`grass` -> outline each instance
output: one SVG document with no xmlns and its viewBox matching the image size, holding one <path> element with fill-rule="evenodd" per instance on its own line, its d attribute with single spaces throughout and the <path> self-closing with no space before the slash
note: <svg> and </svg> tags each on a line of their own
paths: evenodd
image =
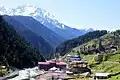
<svg viewBox="0 0 120 80">
<path fill-rule="evenodd" d="M 79 78 L 75 76 L 67 76 L 67 78 L 74 78 L 73 80 L 90 80 L 88 77 L 79 77 Z M 92 79 L 91 79 L 92 80 Z"/>
<path fill-rule="evenodd" d="M 93 67 L 93 71 L 96 72 L 100 72 L 109 73 L 113 73 L 120 72 L 120 64 L 113 64 L 104 62 L 100 64 Z"/>
<path fill-rule="evenodd" d="M 109 56 L 111 57 L 107 60 L 109 61 L 120 62 L 120 54 L 116 54 L 112 56 Z"/>
<path fill-rule="evenodd" d="M 107 73 L 113 74 L 119 72 L 120 72 L 120 50 L 116 51 L 114 55 L 110 55 L 108 59 L 106 60 L 108 61 L 103 61 L 99 64 L 96 64 L 91 68 L 93 73 L 92 76 L 96 73 L 102 72 Z M 83 59 L 88 61 L 89 65 L 90 64 L 94 62 L 93 59 L 97 56 L 95 54 L 91 55 L 82 55 L 84 54 L 81 55 Z M 110 78 L 108 79 L 111 80 L 120 80 L 120 74 L 119 74 L 115 76 L 113 76 Z M 87 78 L 76 78 L 73 80 L 90 80 Z M 72 55 L 73 54 L 77 54 L 76 51 L 74 52 L 71 51 L 70 54 Z M 80 49 L 81 48 L 77 47 L 76 50 Z"/>
<path fill-rule="evenodd" d="M 84 55 L 83 59 L 89 61 L 89 60 L 93 60 L 96 55 Z"/>
<path fill-rule="evenodd" d="M 114 74 L 114 73 L 120 72 L 120 63 L 118 63 L 118 61 L 120 61 L 120 54 L 116 54 L 111 56 L 110 57 L 107 61 L 102 62 L 102 63 L 94 66 L 92 69 L 93 70 L 93 74 L 95 74 L 96 72 L 104 72 L 104 73 L 110 73 L 110 74 Z M 115 76 L 112 76 L 111 78 L 109 78 L 109 80 L 120 80 L 120 74 Z M 116 63 L 117 62 L 117 63 Z"/>
<path fill-rule="evenodd" d="M 8 72 L 6 68 L 4 69 L 0 69 L 0 76 L 2 76 L 6 74 Z"/>
<path fill-rule="evenodd" d="M 120 80 L 120 73 L 119 75 L 111 77 L 111 78 L 108 79 L 110 80 Z"/>
<path fill-rule="evenodd" d="M 120 54 L 114 54 L 116 55 L 111 55 L 107 61 L 103 61 L 102 63 L 94 65 L 94 67 L 92 67 L 92 71 L 94 73 L 91 75 L 95 75 L 93 74 L 97 73 L 101 72 L 113 74 L 119 72 L 120 72 L 120 63 L 117 61 L 120 61 Z M 85 55 L 83 58 L 87 60 L 89 64 L 90 64 L 90 63 L 92 60 L 96 55 Z M 111 80 L 120 80 L 120 73 L 119 75 L 113 76 L 110 78 L 108 79 Z"/>
</svg>

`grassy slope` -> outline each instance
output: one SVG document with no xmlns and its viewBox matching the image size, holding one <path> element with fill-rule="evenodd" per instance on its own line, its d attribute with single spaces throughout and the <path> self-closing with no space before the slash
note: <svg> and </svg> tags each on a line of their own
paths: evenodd
<svg viewBox="0 0 120 80">
<path fill-rule="evenodd" d="M 104 61 L 99 64 L 97 64 L 93 67 L 91 68 L 93 72 L 94 75 L 96 72 L 104 72 L 112 74 L 115 73 L 120 72 L 120 62 L 119 64 L 120 60 L 120 50 L 117 51 L 118 54 L 112 55 L 111 55 L 107 61 Z M 93 39 L 95 40 L 92 40 L 82 45 L 72 49 L 70 53 L 69 51 L 64 57 L 64 59 L 66 55 L 69 54 L 73 55 L 74 54 L 78 54 L 79 51 L 80 53 L 80 49 L 85 45 L 86 46 L 90 46 L 91 48 L 89 49 L 92 49 L 92 45 L 95 44 L 96 46 L 96 48 L 98 48 L 99 40 L 97 39 Z M 114 35 L 112 34 L 107 34 L 101 37 L 102 41 L 102 45 L 108 46 L 109 48 L 109 44 L 114 42 Z M 87 60 L 89 64 L 94 63 L 93 59 L 96 57 L 96 54 L 89 55 L 85 55 L 81 54 L 81 55 L 85 61 L 86 60 Z M 120 74 L 115 76 L 114 76 L 109 79 L 110 80 L 120 80 Z M 119 37 L 116 38 L 119 39 Z M 81 80 L 83 79 L 78 79 Z M 118 44 L 119 46 L 119 43 Z"/>
<path fill-rule="evenodd" d="M 117 61 L 120 61 L 119 58 L 120 58 L 120 54 L 116 54 L 111 56 L 110 57 L 107 61 L 103 61 L 101 64 L 97 64 L 93 67 L 91 69 L 93 73 L 91 76 L 92 76 L 96 73 L 101 72 L 113 74 L 119 72 L 120 72 L 120 63 Z M 88 61 L 89 63 L 90 65 L 92 60 L 96 55 L 86 55 L 82 58 Z M 120 80 L 120 73 L 119 75 L 113 76 L 110 78 L 108 79 L 111 80 Z M 81 78 L 77 79 L 77 78 L 74 80 L 90 80 L 87 78 Z"/>
<path fill-rule="evenodd" d="M 102 64 L 96 65 L 92 68 L 93 72 L 93 73 L 98 72 L 103 72 L 113 74 L 119 72 L 120 72 L 120 63 L 117 61 L 120 61 L 119 57 L 120 59 L 120 54 L 116 54 L 112 56 L 106 61 L 101 63 Z M 113 76 L 108 80 L 120 80 L 120 73 L 119 75 Z"/>
<path fill-rule="evenodd" d="M 92 40 L 80 46 L 73 48 L 72 50 L 76 52 L 79 51 L 81 50 L 79 49 L 83 49 L 83 46 L 87 47 L 90 46 L 90 50 L 95 49 L 91 46 L 94 45 L 96 45 L 96 48 L 100 47 L 99 46 L 99 39 L 96 39 Z M 99 38 L 102 39 L 102 45 L 108 45 L 113 41 L 114 35 L 112 34 L 107 34 Z"/>
<path fill-rule="evenodd" d="M 120 58 L 120 53 L 118 54 L 117 54 L 110 56 L 108 60 L 106 61 L 104 61 L 100 64 L 98 64 L 91 68 L 93 72 L 94 75 L 96 72 L 103 72 L 113 74 L 119 72 L 120 72 L 120 62 L 119 64 Z M 94 55 L 89 55 L 85 56 L 82 58 L 87 59 L 88 63 L 89 62 L 96 56 Z M 118 80 L 120 79 L 120 74 L 115 76 L 114 76 L 109 79 L 110 80 L 117 80 L 118 77 Z M 118 50 L 118 52 L 119 52 L 119 51 Z"/>
</svg>

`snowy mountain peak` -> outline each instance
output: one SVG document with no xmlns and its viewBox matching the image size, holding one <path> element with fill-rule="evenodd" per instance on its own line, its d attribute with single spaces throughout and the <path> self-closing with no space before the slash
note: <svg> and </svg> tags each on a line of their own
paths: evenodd
<svg viewBox="0 0 120 80">
<path fill-rule="evenodd" d="M 6 8 L 2 5 L 0 5 L 0 14 L 3 15 L 12 15 L 10 16 L 17 15 L 26 16 L 30 16 L 37 20 L 47 27 L 51 29 L 54 28 L 52 29 L 56 28 L 63 29 L 67 29 L 66 25 L 65 25 L 61 23 L 57 20 L 56 20 L 54 16 L 49 13 L 45 10 L 38 7 L 39 6 L 35 6 L 28 4 L 24 5 L 21 5 L 15 8 Z M 48 26 L 51 25 L 53 26 Z"/>
<path fill-rule="evenodd" d="M 22 5 L 15 8 L 6 8 L 2 5 L 0 5 L 0 14 L 3 15 L 8 15 L 12 16 L 16 15 L 14 16 L 18 15 L 23 16 L 28 16 L 32 17 L 41 23 L 45 26 L 61 36 L 65 39 L 69 39 L 77 37 L 86 33 L 90 31 L 92 31 L 92 29 L 78 29 L 72 28 L 66 25 L 65 25 L 57 20 L 56 21 L 55 17 L 43 9 L 40 8 L 40 7 L 27 4 L 26 5 Z"/>
<path fill-rule="evenodd" d="M 84 30 L 87 32 L 91 32 L 95 30 L 91 28 L 85 28 Z"/>
<path fill-rule="evenodd" d="M 4 5 L 2 4 L 0 4 L 0 7 L 4 7 Z"/>
<path fill-rule="evenodd" d="M 26 16 L 30 16 L 41 22 L 42 24 L 46 24 L 45 23 L 47 20 L 48 22 L 54 24 L 52 25 L 56 25 L 52 27 L 56 28 L 55 27 L 55 26 L 62 29 L 64 29 L 64 24 L 58 22 L 53 15 L 52 15 L 43 9 L 42 9 L 37 6 L 35 6 L 28 4 L 24 5 L 21 5 L 15 8 L 7 8 L 9 9 L 6 8 L 2 5 L 0 5 L 0 14 L 3 15 L 12 15 L 10 16 L 17 15 Z"/>
<path fill-rule="evenodd" d="M 0 5 L 0 13 L 2 16 L 5 12 L 6 14 L 6 10 L 3 5 Z"/>
<path fill-rule="evenodd" d="M 16 8 L 12 8 L 7 11 L 8 13 L 6 14 L 11 15 L 17 15 L 30 16 L 30 13 L 34 13 L 36 9 L 36 7 L 34 7 L 31 5 L 22 5 L 24 6 L 19 6 Z"/>
</svg>

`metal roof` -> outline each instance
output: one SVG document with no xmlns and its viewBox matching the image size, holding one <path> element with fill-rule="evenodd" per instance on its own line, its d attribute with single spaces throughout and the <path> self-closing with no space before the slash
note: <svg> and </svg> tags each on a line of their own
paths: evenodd
<svg viewBox="0 0 120 80">
<path fill-rule="evenodd" d="M 96 73 L 95 76 L 101 76 L 102 78 L 102 76 L 106 77 L 110 74 L 108 73 Z"/>
</svg>

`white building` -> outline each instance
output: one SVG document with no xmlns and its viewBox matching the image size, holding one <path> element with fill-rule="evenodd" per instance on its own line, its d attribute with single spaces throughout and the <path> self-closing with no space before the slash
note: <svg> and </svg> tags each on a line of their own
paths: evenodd
<svg viewBox="0 0 120 80">
<path fill-rule="evenodd" d="M 105 79 L 109 78 L 109 73 L 96 73 L 94 77 L 94 80 Z"/>
</svg>

